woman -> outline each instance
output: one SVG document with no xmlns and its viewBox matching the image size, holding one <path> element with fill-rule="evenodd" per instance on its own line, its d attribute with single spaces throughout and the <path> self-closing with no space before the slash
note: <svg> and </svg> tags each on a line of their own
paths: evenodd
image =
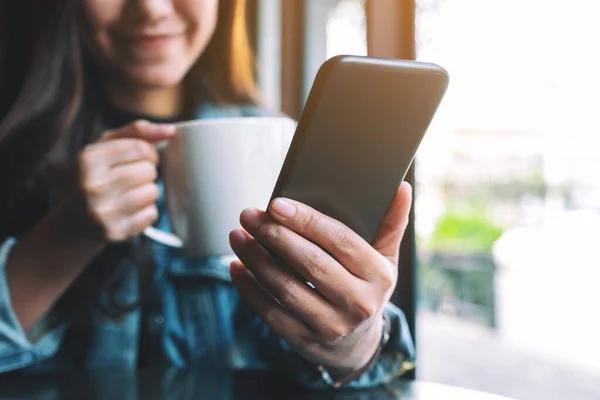
<svg viewBox="0 0 600 400">
<path fill-rule="evenodd" d="M 66 368 L 136 368 L 163 363 L 181 367 L 215 360 L 237 368 L 279 368 L 305 385 L 366 386 L 378 384 L 406 370 L 413 356 L 413 346 L 402 312 L 388 303 L 396 281 L 399 245 L 410 208 L 410 188 L 405 184 L 400 188 L 374 242 L 369 245 L 344 226 L 299 203 L 278 198 L 267 211 L 245 210 L 240 217 L 243 228 L 231 233 L 230 242 L 240 261 L 227 266 L 219 259 L 189 259 L 172 250 L 140 238 L 140 233 L 152 223 L 167 229 L 157 153 L 152 144 L 175 136 L 173 122 L 182 119 L 266 115 L 258 106 L 245 25 L 245 1 L 205 0 L 39 0 L 5 4 L 0 47 L 0 241 L 0 372 Z M 310 289 L 285 271 L 265 248 L 309 279 L 319 291 Z"/>
</svg>

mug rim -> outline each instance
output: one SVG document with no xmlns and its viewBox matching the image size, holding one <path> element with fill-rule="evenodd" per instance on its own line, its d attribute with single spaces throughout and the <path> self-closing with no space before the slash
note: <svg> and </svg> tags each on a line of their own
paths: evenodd
<svg viewBox="0 0 600 400">
<path fill-rule="evenodd" d="M 237 116 L 235 117 L 212 118 L 188 120 L 174 123 L 177 131 L 177 135 L 192 134 L 200 134 L 201 132 L 190 130 L 184 130 L 187 128 L 192 128 L 198 126 L 221 125 L 225 125 L 229 123 L 244 121 L 245 122 L 258 122 L 267 120 L 297 124 L 295 120 L 286 116 L 255 116 L 245 117 Z M 168 146 L 172 139 L 161 141 L 155 144 L 155 148 L 159 151 L 164 151 Z"/>
<path fill-rule="evenodd" d="M 239 116 L 233 117 L 211 118 L 199 119 L 195 119 L 178 122 L 173 124 L 178 130 L 181 128 L 185 128 L 193 126 L 212 125 L 224 125 L 230 123 L 243 121 L 246 122 L 257 122 L 266 120 L 293 121 L 293 119 L 289 117 L 285 116 L 251 116 L 247 117 Z"/>
</svg>

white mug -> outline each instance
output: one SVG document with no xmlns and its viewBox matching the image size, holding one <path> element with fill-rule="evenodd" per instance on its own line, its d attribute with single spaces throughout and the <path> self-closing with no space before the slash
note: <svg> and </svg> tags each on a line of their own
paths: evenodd
<svg viewBox="0 0 600 400">
<path fill-rule="evenodd" d="M 296 124 L 294 120 L 284 117 L 237 117 L 231 118 L 196 120 L 177 124 L 178 135 L 163 146 L 161 153 L 167 210 L 173 233 L 161 231 L 153 227 L 146 228 L 144 234 L 153 240 L 168 246 L 181 248 L 186 255 L 196 257 L 223 256 L 230 255 L 229 232 L 239 226 L 239 216 L 242 210 L 249 207 L 266 209 L 293 136 Z"/>
</svg>

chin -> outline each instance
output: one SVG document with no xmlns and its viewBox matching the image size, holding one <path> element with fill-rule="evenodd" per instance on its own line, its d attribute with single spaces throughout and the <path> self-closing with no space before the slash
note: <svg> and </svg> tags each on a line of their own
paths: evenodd
<svg viewBox="0 0 600 400">
<path fill-rule="evenodd" d="M 149 88 L 166 88 L 179 85 L 183 80 L 187 72 L 187 68 L 180 68 L 168 66 L 169 67 L 161 67 L 141 68 L 130 71 L 128 71 L 128 80 L 135 83 L 138 86 Z"/>
</svg>

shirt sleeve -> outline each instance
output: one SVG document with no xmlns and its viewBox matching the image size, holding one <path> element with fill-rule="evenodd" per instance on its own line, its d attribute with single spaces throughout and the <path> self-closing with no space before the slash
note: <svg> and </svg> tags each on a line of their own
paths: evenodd
<svg viewBox="0 0 600 400">
<path fill-rule="evenodd" d="M 379 357 L 365 373 L 356 379 L 348 383 L 343 387 L 358 389 L 375 387 L 401 376 L 414 368 L 415 354 L 414 343 L 404 313 L 394 305 L 388 302 L 384 311 L 390 319 L 390 338 Z M 281 339 L 270 329 L 262 323 L 262 330 L 258 342 L 261 357 L 269 367 L 283 371 L 289 378 L 303 386 L 316 389 L 329 387 L 322 377 L 316 366 L 297 355 L 285 341 Z"/>
<path fill-rule="evenodd" d="M 17 242 L 15 238 L 9 238 L 0 244 L 0 373 L 21 369 L 34 365 L 50 357 L 56 353 L 66 329 L 65 325 L 55 327 L 51 329 L 45 329 L 45 318 L 41 320 L 33 330 L 35 337 L 29 337 L 23 330 L 13 310 L 6 275 L 6 267 L 8 255 Z"/>
</svg>

